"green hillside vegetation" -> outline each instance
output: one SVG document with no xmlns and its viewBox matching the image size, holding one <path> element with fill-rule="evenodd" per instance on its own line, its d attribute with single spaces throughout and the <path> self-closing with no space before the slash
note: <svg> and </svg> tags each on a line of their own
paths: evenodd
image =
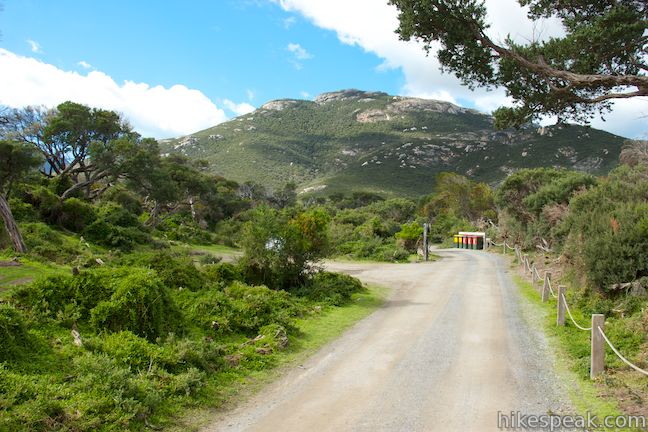
<svg viewBox="0 0 648 432">
<path fill-rule="evenodd" d="M 604 177 L 597 177 L 579 172 L 549 168 L 522 170 L 507 178 L 495 193 L 495 201 L 500 210 L 498 230 L 492 230 L 491 234 L 521 245 L 539 268 L 546 268 L 558 275 L 561 283 L 569 286 L 567 293 L 568 302 L 579 320 L 585 323 L 594 312 L 606 315 L 606 332 L 620 351 L 633 363 L 644 369 L 648 367 L 648 237 L 648 205 L 646 201 L 648 186 L 648 167 L 645 163 L 645 141 L 628 142 L 624 149 L 624 162 L 632 164 L 620 166 Z M 608 352 L 606 360 L 608 367 L 605 383 L 608 389 L 618 394 L 621 405 L 628 412 L 635 412 L 648 402 L 648 380 L 625 366 L 614 354 Z M 577 372 L 586 380 L 589 376 L 589 341 L 582 333 L 574 333 L 568 329 L 570 336 L 567 348 Z"/>
<path fill-rule="evenodd" d="M 361 317 L 379 304 L 375 294 L 351 277 L 322 271 L 319 262 L 328 257 L 396 262 L 410 261 L 421 249 L 422 224 L 429 223 L 431 241 L 444 243 L 458 230 L 487 230 L 492 237 L 503 237 L 534 250 L 537 245 L 558 254 L 583 288 L 570 294 L 581 314 L 593 311 L 609 313 L 615 341 L 639 365 L 646 363 L 646 302 L 640 289 L 648 285 L 645 204 L 647 179 L 643 144 L 633 142 L 623 149 L 624 164 L 605 177 L 561 168 L 538 168 L 515 171 L 496 190 L 486 183 L 451 172 L 436 172 L 418 200 L 367 190 L 364 183 L 322 195 L 300 194 L 294 181 L 270 189 L 257 181 L 240 183 L 213 173 L 205 161 L 177 154 L 161 154 L 157 141 L 138 136 L 117 114 L 69 102 L 48 113 L 31 108 L 11 111 L 0 128 L 0 194 L 4 227 L 0 231 L 0 331 L 3 342 L 0 352 L 0 430 L 136 430 L 175 423 L 176 415 L 186 407 L 219 406 L 249 377 L 295 357 L 301 347 L 318 345 L 301 332 L 316 327 L 312 321 L 332 316 Z M 463 112 L 465 122 L 487 122 L 479 113 Z M 332 335 L 343 325 L 329 323 Z M 608 158 L 600 169 L 617 164 Z M 635 294 L 626 296 L 629 281 Z M 373 95 L 384 103 L 387 95 Z M 570 134 L 579 128 L 564 128 Z"/>
<path fill-rule="evenodd" d="M 352 277 L 323 271 L 318 262 L 327 257 L 407 262 L 420 246 L 421 225 L 426 216 L 422 209 L 427 202 L 360 192 L 299 200 L 292 182 L 272 191 L 254 183 L 238 183 L 208 172 L 206 163 L 177 155 L 160 155 L 157 141 L 138 136 L 114 113 L 68 102 L 47 113 L 33 108 L 12 111 L 4 118 L 0 146 L 0 196 L 7 207 L 0 232 L 0 421 L 0 430 L 52 431 L 137 430 L 175 423 L 183 408 L 220 406 L 250 378 L 297 356 L 301 349 L 314 349 L 380 304 L 377 294 Z M 434 206 L 436 214 L 452 214 L 453 226 L 437 225 L 446 237 L 456 226 L 469 227 L 471 215 L 455 203 L 445 205 L 439 199 Z M 441 181 L 433 197 L 447 188 L 489 188 L 464 178 L 447 175 L 453 181 Z"/>
<path fill-rule="evenodd" d="M 211 171 L 240 182 L 253 181 L 275 190 L 290 181 L 297 183 L 300 191 L 325 193 L 367 191 L 381 194 L 414 197 L 428 193 L 439 173 L 448 171 L 465 175 L 474 180 L 495 184 L 518 168 L 553 166 L 569 168 L 602 175 L 616 165 L 623 138 L 588 127 L 561 125 L 542 128 L 530 124 L 519 130 L 495 131 L 491 116 L 443 102 L 393 96 L 383 93 L 348 90 L 319 95 L 314 101 L 296 100 L 280 100 L 267 103 L 254 112 L 200 132 L 160 143 L 164 152 L 182 154 L 194 159 L 208 160 Z"/>
</svg>

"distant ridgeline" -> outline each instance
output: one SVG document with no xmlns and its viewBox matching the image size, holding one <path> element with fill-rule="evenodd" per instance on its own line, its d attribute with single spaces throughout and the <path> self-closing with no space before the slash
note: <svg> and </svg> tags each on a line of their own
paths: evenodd
<svg viewBox="0 0 648 432">
<path fill-rule="evenodd" d="M 496 184 L 513 171 L 526 167 L 563 167 L 599 174 L 605 173 L 616 165 L 624 138 L 588 127 L 564 125 L 545 127 L 531 126 L 518 130 L 497 131 L 493 128 L 491 116 L 446 102 L 388 95 L 383 92 L 343 91 L 320 94 L 314 101 L 286 99 L 268 102 L 254 112 L 194 134 L 160 142 L 165 153 L 182 153 L 188 157 L 208 160 L 214 172 L 240 182 L 251 180 L 271 188 L 279 188 L 289 181 L 297 182 L 299 192 L 326 194 L 336 192 L 368 191 L 391 195 L 415 196 L 431 192 L 436 174 L 445 171 L 456 172 L 477 180 Z"/>
</svg>

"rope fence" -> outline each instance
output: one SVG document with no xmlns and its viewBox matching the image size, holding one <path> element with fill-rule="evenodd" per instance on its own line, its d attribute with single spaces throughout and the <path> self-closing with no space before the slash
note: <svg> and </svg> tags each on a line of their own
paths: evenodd
<svg viewBox="0 0 648 432">
<path fill-rule="evenodd" d="M 573 324 L 579 329 L 583 331 L 591 331 L 593 327 L 586 327 L 588 328 L 579 325 L 573 317 L 567 301 L 565 296 L 563 294 L 561 297 L 567 312 Z"/>
<path fill-rule="evenodd" d="M 592 327 L 581 326 L 575 319 L 570 308 L 565 295 L 566 287 L 562 285 L 558 287 L 557 294 L 552 285 L 551 273 L 545 271 L 544 283 L 542 287 L 542 301 L 546 302 L 550 295 L 557 300 L 557 325 L 561 326 L 565 326 L 565 316 L 568 316 L 575 327 L 582 331 L 588 331 L 591 335 L 591 360 L 590 375 L 592 380 L 605 371 L 605 343 L 621 361 L 634 370 L 644 375 L 648 376 L 648 371 L 637 366 L 625 358 L 612 343 L 604 332 L 605 320 L 605 315 L 597 314 L 592 315 Z M 502 244 L 497 244 L 491 241 L 491 245 L 503 248 L 504 254 L 508 249 L 512 250 L 524 273 L 530 272 L 531 278 L 531 282 L 535 286 L 536 278 L 539 282 L 542 278 L 535 264 L 531 264 L 527 255 L 522 253 L 522 248 L 516 245 L 512 247 L 508 245 L 505 240 Z"/>
<path fill-rule="evenodd" d="M 629 361 L 617 350 L 605 334 L 603 330 L 599 327 L 596 328 L 605 341 L 615 354 L 626 364 L 633 369 L 647 376 L 648 376 L 648 371 L 640 368 Z"/>
</svg>

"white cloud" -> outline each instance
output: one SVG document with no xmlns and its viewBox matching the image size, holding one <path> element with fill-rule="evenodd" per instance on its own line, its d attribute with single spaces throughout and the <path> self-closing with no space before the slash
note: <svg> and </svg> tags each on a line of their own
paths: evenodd
<svg viewBox="0 0 648 432">
<path fill-rule="evenodd" d="M 82 60 L 78 62 L 78 65 L 85 69 L 91 69 L 92 67 L 92 65 L 83 60 Z"/>
<path fill-rule="evenodd" d="M 227 119 L 225 113 L 200 91 L 181 85 L 175 85 L 169 88 L 127 81 L 120 85 L 104 72 L 92 71 L 85 75 L 61 69 L 33 58 L 19 56 L 9 51 L 0 48 L 0 103 L 12 107 L 22 107 L 28 105 L 43 105 L 51 107 L 68 100 L 123 113 L 136 130 L 143 135 L 159 138 L 177 136 L 194 132 L 221 123 Z"/>
<path fill-rule="evenodd" d="M 256 95 L 254 91 L 250 89 L 247 89 L 246 92 L 247 97 L 249 101 L 252 101 L 255 97 Z"/>
<path fill-rule="evenodd" d="M 311 94 L 305 91 L 301 91 L 300 94 L 304 99 L 311 99 Z"/>
<path fill-rule="evenodd" d="M 238 104 L 228 99 L 224 99 L 223 104 L 226 108 L 234 113 L 238 116 L 247 114 L 253 112 L 256 108 L 249 104 L 244 102 Z"/>
<path fill-rule="evenodd" d="M 297 21 L 296 17 L 292 16 L 283 20 L 283 25 L 285 29 L 290 29 Z"/>
<path fill-rule="evenodd" d="M 342 43 L 356 46 L 381 58 L 382 63 L 377 70 L 399 68 L 403 71 L 405 82 L 400 92 L 405 95 L 438 98 L 451 101 L 460 100 L 472 101 L 479 109 L 490 111 L 503 103 L 511 104 L 502 88 L 491 92 L 481 89 L 470 91 L 454 75 L 441 73 L 434 48 L 428 57 L 419 43 L 401 41 L 394 31 L 398 26 L 397 9 L 383 0 L 272 0 L 288 12 L 300 14 L 318 27 L 335 32 Z M 526 12 L 516 0 L 486 0 L 491 26 L 487 32 L 495 41 L 502 41 L 508 34 L 517 41 L 540 40 L 565 33 L 560 22 L 554 19 L 546 19 L 536 25 L 527 17 Z M 621 100 L 615 104 L 615 111 L 604 124 L 594 122 L 595 126 L 627 136 L 635 136 L 636 129 L 646 131 L 645 120 L 629 120 L 621 113 L 630 112 L 637 103 L 631 100 Z"/>
<path fill-rule="evenodd" d="M 41 45 L 37 42 L 31 39 L 28 39 L 26 42 L 28 43 L 32 52 L 37 53 L 42 53 L 42 49 Z"/>
<path fill-rule="evenodd" d="M 294 54 L 295 58 L 299 60 L 304 60 L 311 59 L 313 56 L 305 49 L 299 44 L 293 43 L 289 43 L 287 47 L 288 51 L 289 51 Z"/>
</svg>

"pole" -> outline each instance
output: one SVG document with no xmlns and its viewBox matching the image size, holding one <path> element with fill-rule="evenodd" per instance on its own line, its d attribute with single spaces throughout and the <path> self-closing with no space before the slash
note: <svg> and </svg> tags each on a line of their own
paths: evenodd
<svg viewBox="0 0 648 432">
<path fill-rule="evenodd" d="M 604 340 L 598 329 L 604 330 L 605 322 L 605 316 L 601 314 L 592 314 L 591 347 L 591 363 L 590 376 L 592 380 L 605 371 L 605 349 Z"/>
<path fill-rule="evenodd" d="M 423 246 L 424 250 L 423 253 L 424 257 L 424 261 L 428 262 L 428 223 L 424 223 L 423 242 Z"/>
<path fill-rule="evenodd" d="M 542 302 L 544 303 L 548 301 L 549 293 L 549 285 L 551 276 L 551 272 L 545 272 L 544 282 L 542 290 Z"/>
<path fill-rule="evenodd" d="M 565 326 L 565 299 L 565 295 L 566 287 L 562 285 L 558 287 L 557 310 L 557 326 Z"/>
</svg>

